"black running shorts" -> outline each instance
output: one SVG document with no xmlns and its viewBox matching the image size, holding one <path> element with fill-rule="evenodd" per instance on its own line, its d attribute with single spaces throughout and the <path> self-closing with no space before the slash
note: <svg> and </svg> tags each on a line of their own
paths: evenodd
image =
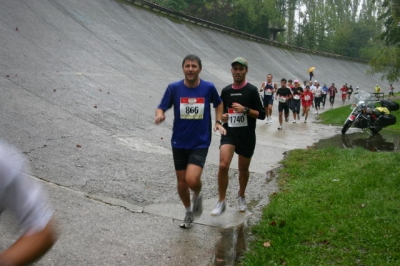
<svg viewBox="0 0 400 266">
<path fill-rule="evenodd" d="M 173 155 L 175 170 L 177 171 L 186 169 L 188 164 L 193 164 L 203 168 L 205 163 L 208 152 L 208 148 L 196 149 L 177 149 L 173 148 Z"/>
<path fill-rule="evenodd" d="M 244 133 L 244 132 L 239 133 L 237 132 L 228 131 L 227 135 L 222 135 L 221 137 L 220 146 L 224 145 L 225 144 L 229 144 L 235 146 L 235 153 L 242 156 L 246 158 L 250 158 L 253 156 L 256 143 L 256 138 L 254 130 L 253 131 L 253 132 Z"/>
</svg>

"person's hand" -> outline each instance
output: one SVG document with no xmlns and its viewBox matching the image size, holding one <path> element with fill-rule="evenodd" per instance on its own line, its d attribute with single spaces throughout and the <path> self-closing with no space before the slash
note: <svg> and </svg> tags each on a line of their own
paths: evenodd
<svg viewBox="0 0 400 266">
<path fill-rule="evenodd" d="M 245 109 L 245 107 L 238 103 L 234 102 L 232 105 L 232 107 L 236 113 L 242 113 Z"/>
<path fill-rule="evenodd" d="M 160 109 L 158 109 L 156 110 L 155 119 L 155 124 L 159 124 L 163 122 L 165 119 L 166 118 L 165 115 L 164 111 Z"/>
<path fill-rule="evenodd" d="M 217 125 L 215 125 L 213 130 L 214 130 L 215 133 L 217 130 L 219 131 L 221 135 L 226 135 L 226 133 L 227 133 L 225 128 L 223 127 L 224 126 L 218 123 L 215 124 Z"/>
</svg>

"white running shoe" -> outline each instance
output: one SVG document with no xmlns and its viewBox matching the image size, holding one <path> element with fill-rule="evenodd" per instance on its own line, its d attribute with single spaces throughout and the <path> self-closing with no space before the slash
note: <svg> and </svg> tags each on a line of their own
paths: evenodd
<svg viewBox="0 0 400 266">
<path fill-rule="evenodd" d="M 192 223 L 194 220 L 194 216 L 193 212 L 186 212 L 185 217 L 183 221 L 184 222 L 180 224 L 180 227 L 184 229 L 189 229 L 191 227 Z"/>
<path fill-rule="evenodd" d="M 297 121 L 295 120 L 293 120 L 292 123 L 297 123 Z"/>
<path fill-rule="evenodd" d="M 281 130 L 282 130 L 282 126 L 280 126 L 276 129 Z"/>
<path fill-rule="evenodd" d="M 214 216 L 218 216 L 222 214 L 225 210 L 225 201 L 221 201 L 223 202 L 218 202 L 215 208 L 212 210 L 211 215 Z"/>
<path fill-rule="evenodd" d="M 245 197 L 242 197 L 238 195 L 238 207 L 240 212 L 245 212 L 247 207 L 246 204 L 246 202 Z"/>
</svg>

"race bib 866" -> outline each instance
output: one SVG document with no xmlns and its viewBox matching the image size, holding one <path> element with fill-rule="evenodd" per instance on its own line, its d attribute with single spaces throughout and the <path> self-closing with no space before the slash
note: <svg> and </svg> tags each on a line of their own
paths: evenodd
<svg viewBox="0 0 400 266">
<path fill-rule="evenodd" d="M 183 119 L 203 119 L 204 113 L 205 103 L 205 99 L 203 98 L 181 98 L 180 101 L 180 118 Z"/>
</svg>

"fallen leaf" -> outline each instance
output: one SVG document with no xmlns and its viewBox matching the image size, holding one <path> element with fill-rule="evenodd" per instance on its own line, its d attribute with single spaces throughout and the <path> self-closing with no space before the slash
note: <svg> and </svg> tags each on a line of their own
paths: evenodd
<svg viewBox="0 0 400 266">
<path fill-rule="evenodd" d="M 81 148 L 82 146 L 79 144 L 76 145 L 77 148 Z"/>
<path fill-rule="evenodd" d="M 97 108 L 97 105 L 94 105 L 94 108 Z"/>
<path fill-rule="evenodd" d="M 56 92 L 56 89 L 53 89 L 53 92 Z"/>
<path fill-rule="evenodd" d="M 268 242 L 264 242 L 263 246 L 266 247 L 270 247 L 271 245 L 269 241 Z"/>
<path fill-rule="evenodd" d="M 218 262 L 224 262 L 226 260 L 218 258 L 215 260 Z"/>
<path fill-rule="evenodd" d="M 272 226 L 276 226 L 276 222 L 274 221 L 273 221 L 269 224 Z"/>
<path fill-rule="evenodd" d="M 102 89 L 99 89 L 100 92 L 102 92 Z"/>
<path fill-rule="evenodd" d="M 17 26 L 15 30 L 18 31 L 19 31 L 19 28 Z"/>
<path fill-rule="evenodd" d="M 7 79 L 9 76 L 10 75 L 6 75 Z"/>
</svg>

